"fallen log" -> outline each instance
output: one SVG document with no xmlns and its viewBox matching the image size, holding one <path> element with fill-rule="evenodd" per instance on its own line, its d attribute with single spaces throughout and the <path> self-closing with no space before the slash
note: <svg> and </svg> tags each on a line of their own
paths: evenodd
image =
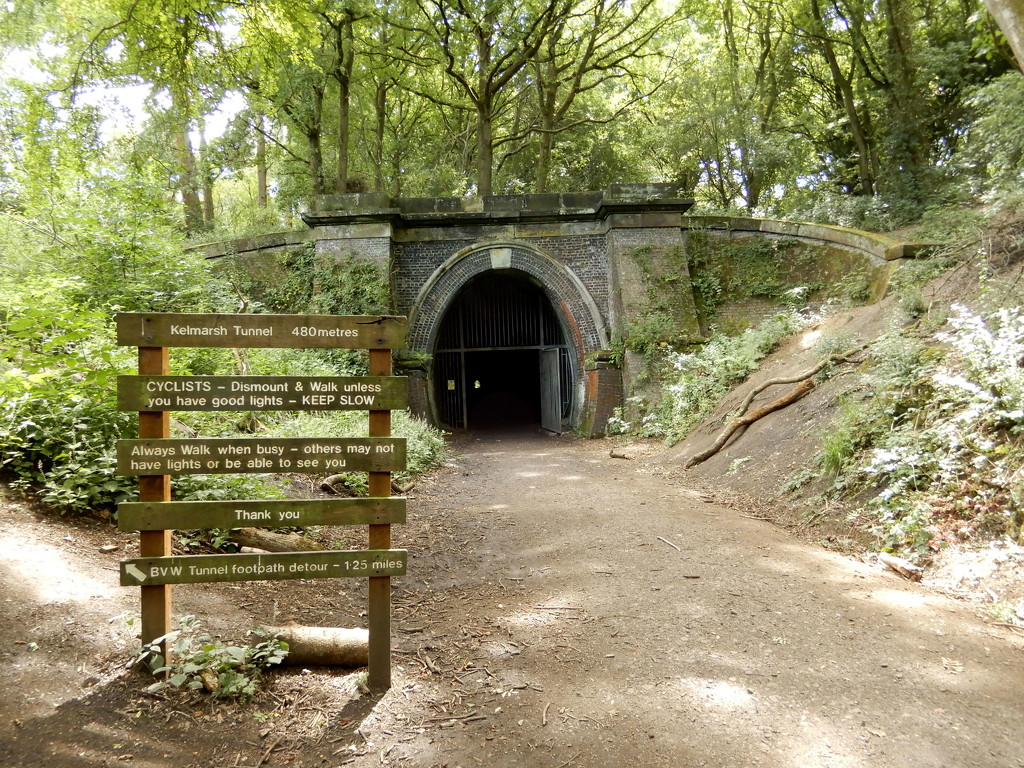
<svg viewBox="0 0 1024 768">
<path fill-rule="evenodd" d="M 912 563 L 904 559 L 896 557 L 887 553 L 882 552 L 878 554 L 878 560 L 891 570 L 912 581 L 921 581 L 923 574 L 923 568 Z"/>
<path fill-rule="evenodd" d="M 763 382 L 749 392 L 738 410 L 738 415 L 742 416 L 747 410 L 758 394 L 775 385 L 797 383 L 816 375 L 829 365 L 848 361 L 853 356 L 868 346 L 863 344 L 858 347 L 842 353 L 832 355 L 809 369 L 791 376 L 774 378 Z"/>
<path fill-rule="evenodd" d="M 318 542 L 296 533 L 279 532 L 254 528 L 242 528 L 231 532 L 231 540 L 241 547 L 249 547 L 270 552 L 297 552 L 315 550 L 323 550 L 324 546 Z"/>
<path fill-rule="evenodd" d="M 352 496 L 355 494 L 343 484 L 346 477 L 344 474 L 334 474 L 325 478 L 321 483 L 320 487 L 323 491 L 337 495 Z"/>
<path fill-rule="evenodd" d="M 747 426 L 768 414 L 781 409 L 789 405 L 802 397 L 813 389 L 815 385 L 812 379 L 806 379 L 792 390 L 781 397 L 747 414 L 734 418 L 720 434 L 709 448 L 693 456 L 684 463 L 684 468 L 689 469 L 706 460 L 716 454 L 736 431 Z"/>
<path fill-rule="evenodd" d="M 288 665 L 311 665 L 353 667 L 365 666 L 368 662 L 368 630 L 359 628 L 312 627 L 295 625 L 270 629 L 276 638 L 288 644 L 289 650 L 282 663 Z"/>
<path fill-rule="evenodd" d="M 345 484 L 346 474 L 332 474 L 323 479 L 320 486 L 321 490 L 338 495 L 354 496 L 355 495 Z M 391 486 L 391 491 L 399 495 L 404 495 L 416 486 L 416 480 L 412 480 L 403 485 L 392 479 Z"/>
</svg>

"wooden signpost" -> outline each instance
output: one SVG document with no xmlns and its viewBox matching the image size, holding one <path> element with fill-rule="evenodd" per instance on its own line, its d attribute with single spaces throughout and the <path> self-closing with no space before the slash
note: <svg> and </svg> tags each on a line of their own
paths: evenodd
<svg viewBox="0 0 1024 768">
<path fill-rule="evenodd" d="M 390 497 L 391 472 L 406 468 L 405 440 L 390 437 L 392 409 L 406 407 L 406 380 L 392 376 L 391 349 L 404 347 L 407 324 L 405 317 L 371 316 L 181 314 L 131 313 L 117 315 L 118 344 L 139 347 L 139 375 L 118 377 L 118 408 L 139 413 L 139 439 L 118 441 L 118 473 L 140 477 L 139 501 L 119 505 L 119 527 L 140 532 L 140 556 L 121 563 L 121 585 L 141 587 L 142 643 L 151 643 L 171 631 L 171 584 L 306 578 L 367 577 L 368 581 L 369 666 L 368 687 L 380 692 L 391 685 L 390 653 L 391 577 L 406 573 L 406 551 L 391 549 L 391 524 L 406 521 L 406 499 Z M 184 347 L 248 347 L 369 349 L 369 377 L 256 376 L 169 376 L 169 347 Z M 170 439 L 170 411 L 355 410 L 369 411 L 368 438 L 312 438 Z M 361 471 L 369 472 L 369 498 L 320 500 L 248 500 L 204 502 L 172 502 L 169 476 L 184 474 L 303 472 L 319 473 Z M 282 554 L 171 556 L 171 533 L 175 528 L 286 527 L 321 525 L 366 524 L 369 531 L 368 550 L 303 552 Z"/>
</svg>

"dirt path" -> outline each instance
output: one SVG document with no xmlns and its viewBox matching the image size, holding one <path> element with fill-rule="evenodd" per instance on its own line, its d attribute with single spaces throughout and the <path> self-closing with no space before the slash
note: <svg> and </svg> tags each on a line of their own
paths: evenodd
<svg viewBox="0 0 1024 768">
<path fill-rule="evenodd" d="M 767 523 L 704 501 L 649 461 L 610 459 L 608 443 L 531 435 L 462 442 L 450 467 L 413 494 L 409 525 L 396 532 L 396 545 L 410 548 L 410 576 L 396 581 L 394 688 L 380 700 L 356 694 L 351 676 L 328 670 L 287 671 L 276 675 L 267 694 L 252 708 L 219 709 L 140 699 L 135 675 L 113 675 L 54 710 L 32 709 L 18 728 L 0 726 L 0 765 L 113 765 L 130 750 L 132 766 L 369 766 L 593 768 L 608 766 L 749 766 L 842 768 L 1024 766 L 1022 640 L 979 619 L 969 608 L 873 567 L 810 547 Z M 233 598 L 243 609 L 219 622 L 266 622 L 271 608 L 317 623 L 358 621 L 359 595 L 323 597 L 311 581 L 254 586 L 233 595 L 215 584 L 183 602 Z M 37 659 L 0 628 L 5 664 L 0 719 L 25 702 L 33 687 L 61 697 L 61 689 L 12 672 Z M 4 575 L 5 617 L 17 621 L 18 602 L 34 600 L 28 589 L 11 591 L 8 571 Z M 2 529 L 5 540 L 18 534 L 14 525 Z"/>
<path fill-rule="evenodd" d="M 1002 630 L 986 626 L 960 605 L 858 562 L 805 546 L 767 523 L 704 502 L 642 461 L 611 460 L 606 444 L 543 438 L 472 444 L 462 459 L 462 472 L 429 502 L 462 511 L 466 532 L 484 532 L 475 575 L 463 572 L 447 581 L 492 602 L 473 601 L 466 616 L 449 600 L 425 637 L 447 661 L 446 636 L 477 626 L 482 632 L 471 655 L 476 672 L 465 677 L 458 715 L 472 709 L 487 717 L 443 730 L 431 730 L 396 749 L 413 765 L 470 765 L 605 766 L 1024 766 L 1022 645 Z M 459 686 L 440 686 L 442 697 Z M 400 710 L 415 718 L 406 702 Z"/>
</svg>

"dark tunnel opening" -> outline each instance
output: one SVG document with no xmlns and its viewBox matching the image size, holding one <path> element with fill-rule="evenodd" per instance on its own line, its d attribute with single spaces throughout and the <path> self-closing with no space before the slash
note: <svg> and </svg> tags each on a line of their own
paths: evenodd
<svg viewBox="0 0 1024 768">
<path fill-rule="evenodd" d="M 433 356 L 433 398 L 439 422 L 448 429 L 488 430 L 543 429 L 560 433 L 571 406 L 571 365 L 562 327 L 551 304 L 541 287 L 525 274 L 511 270 L 485 272 L 468 282 L 454 299 L 441 321 Z"/>
<path fill-rule="evenodd" d="M 539 427 L 541 423 L 540 375 L 539 350 L 516 349 L 512 350 L 467 353 L 465 359 L 468 423 L 472 429 L 481 430 Z"/>
</svg>

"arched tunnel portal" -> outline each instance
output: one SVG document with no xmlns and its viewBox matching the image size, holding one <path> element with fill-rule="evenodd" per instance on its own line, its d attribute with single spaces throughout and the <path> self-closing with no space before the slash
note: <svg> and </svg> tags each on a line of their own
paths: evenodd
<svg viewBox="0 0 1024 768">
<path fill-rule="evenodd" d="M 528 428 L 541 427 L 555 433 L 577 425 L 586 398 L 584 355 L 608 344 L 598 311 L 583 285 L 562 265 L 542 251 L 519 244 L 490 244 L 468 248 L 449 259 L 425 284 L 410 322 L 410 340 L 431 356 L 426 381 L 430 406 L 435 422 L 449 429 Z"/>
</svg>

